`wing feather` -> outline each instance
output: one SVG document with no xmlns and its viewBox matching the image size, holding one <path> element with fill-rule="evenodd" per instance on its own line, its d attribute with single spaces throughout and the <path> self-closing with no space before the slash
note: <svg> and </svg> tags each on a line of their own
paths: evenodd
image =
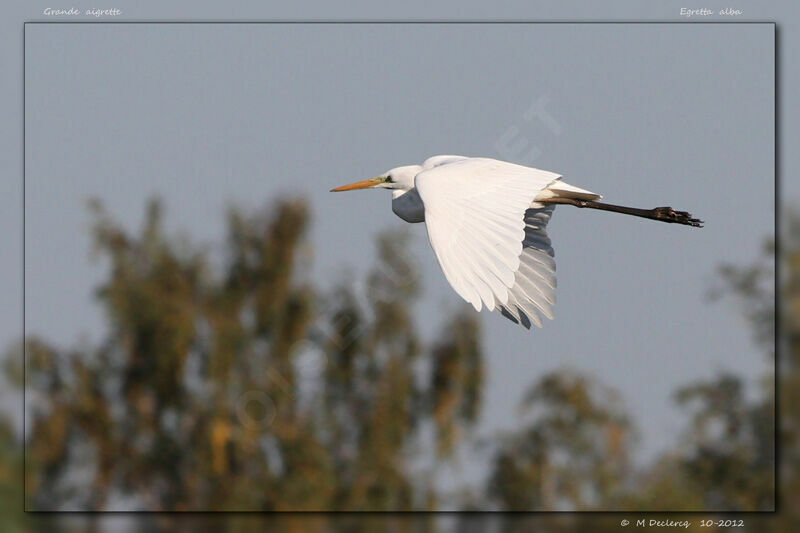
<svg viewBox="0 0 800 533">
<path fill-rule="evenodd" d="M 417 174 L 415 185 L 425 207 L 425 221 L 431 244 L 445 276 L 455 291 L 478 310 L 485 306 L 528 328 L 533 324 L 542 327 L 540 314 L 552 318 L 552 306 L 555 302 L 555 266 L 552 247 L 544 229 L 554 208 L 530 209 L 537 195 L 561 176 L 553 173 L 489 159 L 465 158 L 437 165 Z"/>
<path fill-rule="evenodd" d="M 525 216 L 526 226 L 526 234 L 519 268 L 515 275 L 515 283 L 510 290 L 516 309 L 516 313 L 509 312 L 507 307 L 513 304 L 510 296 L 508 306 L 500 308 L 501 313 L 508 318 L 508 314 L 516 315 L 522 325 L 529 328 L 531 323 L 541 328 L 542 323 L 540 315 L 553 319 L 553 307 L 556 301 L 556 278 L 554 252 L 546 232 L 546 226 L 551 216 L 555 206 L 549 206 L 542 208 L 528 209 Z M 527 324 L 525 318 L 529 319 Z"/>
</svg>

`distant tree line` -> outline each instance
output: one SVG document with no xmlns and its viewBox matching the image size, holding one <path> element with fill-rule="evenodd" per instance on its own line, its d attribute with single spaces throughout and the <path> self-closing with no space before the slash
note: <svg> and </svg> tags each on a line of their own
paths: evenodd
<svg viewBox="0 0 800 533">
<path fill-rule="evenodd" d="M 365 278 L 346 281 L 325 292 L 312 281 L 305 237 L 311 221 L 305 202 L 288 198 L 257 214 L 229 211 L 223 265 L 214 269 L 206 248 L 165 234 L 161 203 L 151 201 L 140 233 L 127 233 L 96 201 L 91 204 L 95 253 L 107 264 L 107 275 L 95 293 L 108 323 L 103 340 L 96 346 L 58 347 L 42 336 L 25 338 L 25 383 L 18 348 L 10 348 L 4 363 L 8 382 L 27 390 L 26 482 L 25 505 L 28 510 L 100 510 L 112 508 L 151 510 L 435 510 L 456 498 L 459 508 L 507 510 L 771 510 L 775 507 L 774 375 L 766 372 L 757 399 L 745 395 L 743 377 L 724 373 L 711 380 L 688 384 L 674 395 L 689 417 L 680 444 L 643 469 L 632 464 L 636 429 L 613 391 L 586 374 L 566 369 L 542 376 L 532 384 L 521 405 L 524 415 L 518 429 L 491 438 L 490 474 L 483 489 L 441 495 L 435 484 L 436 471 L 419 467 L 419 459 L 433 453 L 442 464 L 469 443 L 483 400 L 484 352 L 476 313 L 454 314 L 436 338 L 422 339 L 411 311 L 420 289 L 416 266 L 405 254 L 405 234 L 384 234 L 377 238 L 374 266 Z M 739 301 L 768 363 L 774 359 L 774 246 L 768 242 L 759 261 L 749 266 L 722 265 L 713 297 Z M 800 310 L 800 223 L 796 223 L 783 247 L 785 271 L 781 361 L 782 418 L 797 407 Z M 0 428 L 0 489 L 9 501 L 19 494 L 13 479 L 20 471 L 19 437 L 6 421 Z M 782 425 L 786 459 L 797 460 L 796 426 Z M 784 499 L 798 495 L 797 469 L 788 469 L 782 478 Z M 539 525 L 557 532 L 577 524 L 554 517 Z M 785 527 L 798 525 L 796 510 Z M 525 519 L 508 516 L 509 527 Z"/>
</svg>

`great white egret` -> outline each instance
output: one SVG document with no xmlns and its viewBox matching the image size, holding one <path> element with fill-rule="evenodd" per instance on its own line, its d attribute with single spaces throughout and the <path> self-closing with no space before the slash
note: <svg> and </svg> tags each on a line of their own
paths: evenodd
<svg viewBox="0 0 800 533">
<path fill-rule="evenodd" d="M 627 214 L 666 222 L 702 227 L 702 221 L 694 218 L 690 214 L 667 207 L 640 209 L 601 203 L 599 195 L 564 182 L 560 174 L 488 158 L 474 158 L 451 155 L 439 155 L 427 159 L 423 164 L 397 167 L 377 177 L 335 188 L 332 192 L 372 188 L 392 189 L 392 212 L 409 223 L 425 222 L 430 242 L 446 278 L 455 291 L 478 311 L 484 307 L 498 311 L 507 318 L 528 328 L 533 324 L 542 327 L 541 315 L 552 319 L 556 284 L 554 253 L 546 228 L 557 203 Z"/>
</svg>

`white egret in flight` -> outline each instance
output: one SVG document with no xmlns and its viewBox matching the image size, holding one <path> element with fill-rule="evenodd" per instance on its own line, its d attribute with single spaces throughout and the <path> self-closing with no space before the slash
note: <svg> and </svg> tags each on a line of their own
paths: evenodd
<svg viewBox="0 0 800 533">
<path fill-rule="evenodd" d="M 666 207 L 639 209 L 597 202 L 602 196 L 566 183 L 560 174 L 487 158 L 473 158 L 451 155 L 440 155 L 427 159 L 423 164 L 398 167 L 374 178 L 335 188 L 332 192 L 371 188 L 392 189 L 392 211 L 409 223 L 425 222 L 430 242 L 446 278 L 455 291 L 478 311 L 484 308 L 498 311 L 507 318 L 526 327 L 542 325 L 541 315 L 552 319 L 556 284 L 554 252 L 545 228 L 557 203 L 609 211 L 702 228 L 702 222 L 689 214 Z"/>
</svg>

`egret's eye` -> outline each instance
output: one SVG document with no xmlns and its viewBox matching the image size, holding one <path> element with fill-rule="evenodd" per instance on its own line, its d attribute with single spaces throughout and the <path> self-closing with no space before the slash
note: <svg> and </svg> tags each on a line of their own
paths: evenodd
<svg viewBox="0 0 800 533">
<path fill-rule="evenodd" d="M 384 182 L 387 183 L 394 183 L 394 180 L 390 177 L 392 176 L 387 176 L 384 178 Z"/>
</svg>

